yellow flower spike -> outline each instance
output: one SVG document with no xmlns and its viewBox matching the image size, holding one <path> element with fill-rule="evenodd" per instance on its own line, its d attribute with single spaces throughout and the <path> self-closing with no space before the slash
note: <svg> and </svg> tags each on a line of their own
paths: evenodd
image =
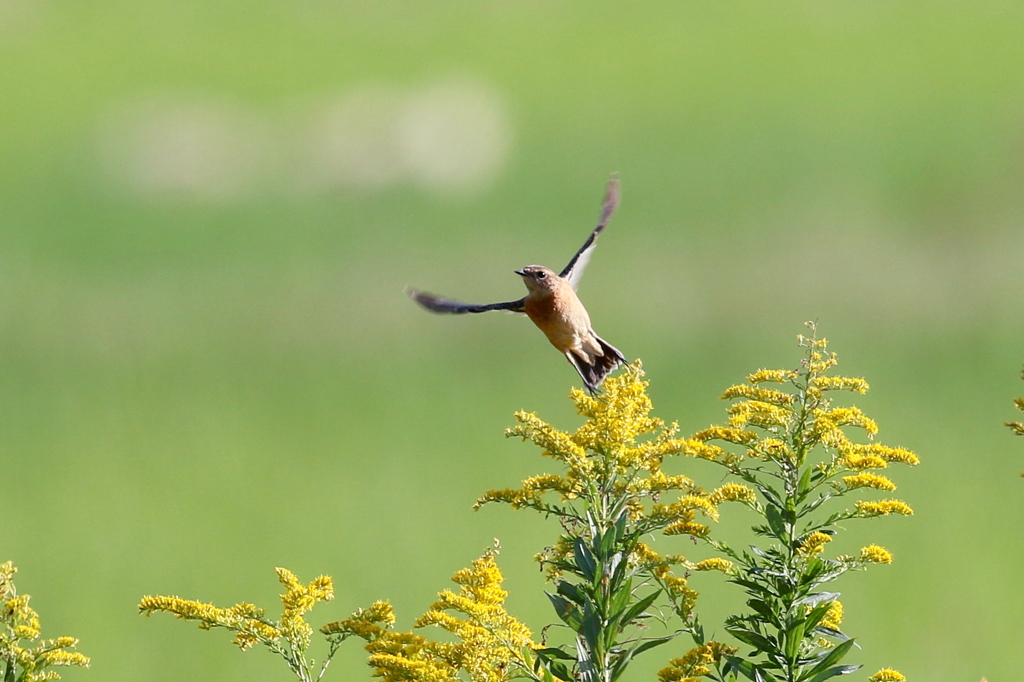
<svg viewBox="0 0 1024 682">
<path fill-rule="evenodd" d="M 860 474 L 845 476 L 841 479 L 846 491 L 862 488 L 870 488 L 892 492 L 896 489 L 896 485 L 887 477 L 871 473 L 860 473 Z"/>
<path fill-rule="evenodd" d="M 904 448 L 890 447 L 878 444 L 869 444 L 860 447 L 860 452 L 864 454 L 876 456 L 888 462 L 892 462 L 906 464 L 912 466 L 917 465 L 920 460 L 914 453 Z"/>
<path fill-rule="evenodd" d="M 730 415 L 729 424 L 732 428 L 741 429 L 749 425 L 770 429 L 774 427 L 785 427 L 791 423 L 795 415 L 791 410 L 764 402 L 756 401 L 745 401 L 731 406 L 726 411 Z"/>
<path fill-rule="evenodd" d="M 727 574 L 733 569 L 733 563 L 726 559 L 718 557 L 713 557 L 701 561 L 695 564 L 693 569 L 697 571 L 707 571 L 716 570 Z"/>
<path fill-rule="evenodd" d="M 837 427 L 846 426 L 852 426 L 861 428 L 865 430 L 869 436 L 873 436 L 877 434 L 878 430 L 877 424 L 863 413 L 859 408 L 853 407 L 843 407 L 825 411 L 821 411 L 819 415 L 819 419 L 823 419 Z"/>
<path fill-rule="evenodd" d="M 693 439 L 699 441 L 720 440 L 731 443 L 741 445 L 750 445 L 758 440 L 757 433 L 736 428 L 729 428 L 718 426 L 712 426 L 693 435 Z"/>
<path fill-rule="evenodd" d="M 912 515 L 913 511 L 909 505 L 902 501 L 898 500 L 883 500 L 874 502 L 860 501 L 856 503 L 857 516 L 865 518 L 893 514 Z"/>
<path fill-rule="evenodd" d="M 709 642 L 708 644 L 691 649 L 682 657 L 671 660 L 668 666 L 659 671 L 658 676 L 659 682 L 699 682 L 699 678 L 704 676 L 711 672 L 711 667 L 717 663 L 723 655 L 730 655 L 737 650 L 717 642 Z"/>
<path fill-rule="evenodd" d="M 843 619 L 844 611 L 842 603 L 837 600 L 833 600 L 830 604 L 828 611 L 825 614 L 819 624 L 824 627 L 835 630 L 839 630 Z"/>
<path fill-rule="evenodd" d="M 680 448 L 680 453 L 684 455 L 704 459 L 710 461 L 717 461 L 728 454 L 723 448 L 715 445 L 709 445 L 696 438 L 692 439 L 684 440 Z"/>
<path fill-rule="evenodd" d="M 815 376 L 811 381 L 811 385 L 822 391 L 837 390 L 844 390 L 864 394 L 869 390 L 869 385 L 863 378 Z"/>
<path fill-rule="evenodd" d="M 527 507 L 540 501 L 540 491 L 534 490 L 523 490 L 505 489 L 503 490 L 490 490 L 480 497 L 474 505 L 474 509 L 478 509 L 489 502 L 503 502 L 509 504 L 516 509 Z"/>
<path fill-rule="evenodd" d="M 899 672 L 891 668 L 884 668 L 868 678 L 868 682 L 906 682 L 906 677 Z"/>
<path fill-rule="evenodd" d="M 751 400 L 769 404 L 780 407 L 792 405 L 797 400 L 795 396 L 781 391 L 743 384 L 739 384 L 726 389 L 721 396 L 721 399 L 747 398 Z"/>
<path fill-rule="evenodd" d="M 459 642 L 433 642 L 413 633 L 388 632 L 374 624 L 380 620 L 394 621 L 390 605 L 382 602 L 353 614 L 353 618 L 331 626 L 331 632 L 345 634 L 355 629 L 364 630 L 373 622 L 365 638 L 369 643 L 366 648 L 371 653 L 368 663 L 375 668 L 375 676 L 387 682 L 432 682 L 439 680 L 454 682 L 460 679 L 460 671 L 466 671 L 471 682 L 506 682 L 529 666 L 522 652 L 537 647 L 531 640 L 529 629 L 506 612 L 503 605 L 506 592 L 501 588 L 502 576 L 494 560 L 495 550 L 489 550 L 469 567 L 456 572 L 452 579 L 461 586 L 458 594 L 446 589 L 438 594 L 438 601 L 414 623 L 417 628 L 432 626 L 446 630 L 457 638 Z"/>
<path fill-rule="evenodd" d="M 710 531 L 710 527 L 693 521 L 684 520 L 673 524 L 664 529 L 663 533 L 668 536 L 677 535 L 689 535 L 695 537 L 705 537 Z"/>
<path fill-rule="evenodd" d="M 832 541 L 832 537 L 828 534 L 819 531 L 815 531 L 803 539 L 798 549 L 799 552 L 809 557 L 813 557 L 822 552 L 826 544 Z"/>
<path fill-rule="evenodd" d="M 891 553 L 883 547 L 876 545 L 870 545 L 861 549 L 861 560 L 865 562 L 880 564 L 888 564 L 892 563 L 893 558 Z"/>
<path fill-rule="evenodd" d="M 783 383 L 791 381 L 797 377 L 798 373 L 792 370 L 772 369 L 762 369 L 749 375 L 747 379 L 749 383 L 754 384 L 771 382 L 772 383 Z"/>
<path fill-rule="evenodd" d="M 669 513 L 675 516 L 681 516 L 680 511 L 700 511 L 705 517 L 717 521 L 719 518 L 719 512 L 716 506 L 706 496 L 700 495 L 688 495 L 683 497 L 675 503 L 668 505 Z"/>
<path fill-rule="evenodd" d="M 14 588 L 13 579 L 17 570 L 12 561 L 7 561 L 0 565 L 0 600 L 7 600 L 15 594 Z"/>
<path fill-rule="evenodd" d="M 862 455 L 851 452 L 843 454 L 842 461 L 843 465 L 852 470 L 857 471 L 862 471 L 868 469 L 877 469 L 886 468 L 888 465 L 887 461 L 878 456 L 870 455 Z"/>
<path fill-rule="evenodd" d="M 740 502 L 746 504 L 753 504 L 756 500 L 756 495 L 754 491 L 746 485 L 734 483 L 729 483 L 721 486 L 712 492 L 709 497 L 709 501 L 716 505 L 729 501 Z"/>
</svg>

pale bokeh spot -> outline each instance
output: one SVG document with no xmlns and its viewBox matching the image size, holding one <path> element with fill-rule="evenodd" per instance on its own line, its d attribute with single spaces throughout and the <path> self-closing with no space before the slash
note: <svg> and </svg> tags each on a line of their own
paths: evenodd
<svg viewBox="0 0 1024 682">
<path fill-rule="evenodd" d="M 511 145 L 511 128 L 504 104 L 496 91 L 482 83 L 469 80 L 454 80 L 434 84 L 412 93 L 401 120 L 400 139 L 408 169 L 413 179 L 426 187 L 440 191 L 456 193 L 471 192 L 490 186 L 506 159 Z"/>
<path fill-rule="evenodd" d="M 308 105 L 309 112 L 301 109 L 296 117 L 305 122 L 294 137 L 298 176 L 302 189 L 316 190 L 353 188 L 370 189 L 385 187 L 402 179 L 405 173 L 405 165 L 397 134 L 404 98 L 400 90 L 381 84 L 370 84 L 357 87 L 328 101 Z"/>
<path fill-rule="evenodd" d="M 231 101 L 194 94 L 163 94 L 124 103 L 110 111 L 101 125 L 99 140 L 101 166 L 118 185 L 147 196 L 182 195 L 202 199 L 230 199 L 249 194 L 256 190 L 275 146 L 273 131 L 256 115 Z"/>
<path fill-rule="evenodd" d="M 118 187 L 146 197 L 186 197 L 201 200 L 241 200 L 258 193 L 327 193 L 337 191 L 376 192 L 411 184 L 442 195 L 468 196 L 489 189 L 505 165 L 511 148 L 512 128 L 504 101 L 494 86 L 471 79 L 446 79 L 404 89 L 382 83 L 364 83 L 328 97 L 302 99 L 272 111 L 249 109 L 229 100 L 198 94 L 165 94 L 130 100 L 110 109 L 99 124 L 99 159 L 106 176 Z"/>
</svg>

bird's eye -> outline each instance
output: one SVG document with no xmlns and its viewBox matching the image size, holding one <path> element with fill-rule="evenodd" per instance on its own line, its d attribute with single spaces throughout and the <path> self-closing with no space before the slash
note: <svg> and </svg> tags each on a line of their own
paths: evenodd
<svg viewBox="0 0 1024 682">
<path fill-rule="evenodd" d="M 537 279 L 542 279 L 546 278 L 546 273 L 542 271 L 541 271 L 536 274 Z"/>
</svg>

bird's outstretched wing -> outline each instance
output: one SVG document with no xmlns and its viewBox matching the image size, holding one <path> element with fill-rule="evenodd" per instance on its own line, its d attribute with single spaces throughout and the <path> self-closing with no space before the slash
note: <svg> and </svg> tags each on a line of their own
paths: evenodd
<svg viewBox="0 0 1024 682">
<path fill-rule="evenodd" d="M 597 238 L 610 220 L 618 205 L 620 197 L 620 190 L 618 177 L 613 174 L 608 183 L 601 216 L 599 222 L 586 241 L 565 267 L 560 274 L 561 277 L 568 279 L 573 289 L 577 289 L 584 270 L 590 259 L 596 244 Z"/>
<path fill-rule="evenodd" d="M 434 312 L 451 314 L 480 313 L 495 310 L 503 310 L 524 313 L 525 297 L 515 301 L 486 304 L 470 304 L 459 301 L 442 298 L 410 288 L 405 291 L 418 303 L 425 308 Z"/>
</svg>

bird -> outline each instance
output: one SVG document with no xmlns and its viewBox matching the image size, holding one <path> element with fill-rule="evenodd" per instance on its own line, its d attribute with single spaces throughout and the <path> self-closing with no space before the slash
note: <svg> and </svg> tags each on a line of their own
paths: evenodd
<svg viewBox="0 0 1024 682">
<path fill-rule="evenodd" d="M 513 271 L 523 280 L 527 290 L 525 297 L 512 301 L 484 304 L 472 304 L 440 297 L 408 287 L 407 292 L 418 304 L 432 312 L 446 314 L 480 313 L 496 310 L 524 313 L 543 332 L 554 347 L 563 354 L 579 374 L 588 392 L 594 396 L 608 374 L 628 361 L 620 351 L 596 334 L 587 311 L 576 292 L 584 270 L 592 256 L 598 237 L 609 222 L 619 203 L 620 189 L 618 178 L 613 174 L 608 183 L 599 221 L 582 246 L 559 273 L 540 265 L 530 265 Z"/>
</svg>

